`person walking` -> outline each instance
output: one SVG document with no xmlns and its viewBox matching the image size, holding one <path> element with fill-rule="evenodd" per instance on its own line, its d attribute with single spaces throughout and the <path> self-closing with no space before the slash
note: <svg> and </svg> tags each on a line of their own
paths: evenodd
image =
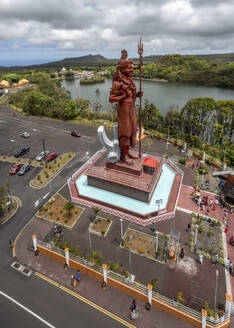
<svg viewBox="0 0 234 328">
<path fill-rule="evenodd" d="M 228 232 L 229 227 L 227 223 L 225 226 L 225 228 L 224 232 L 227 233 L 228 233 Z"/>
<path fill-rule="evenodd" d="M 189 224 L 188 222 L 187 228 L 188 232 L 190 232 L 191 226 L 190 222 Z"/>
<path fill-rule="evenodd" d="M 134 298 L 131 306 L 131 311 L 134 310 L 136 311 L 136 302 Z"/>
<path fill-rule="evenodd" d="M 232 261 L 230 259 L 229 266 L 229 272 L 231 276 L 232 274 Z"/>
<path fill-rule="evenodd" d="M 227 257 L 225 265 L 227 270 L 229 270 L 230 259 L 228 258 Z"/>
<path fill-rule="evenodd" d="M 199 263 L 202 264 L 203 264 L 203 254 L 200 253 L 199 256 Z"/>
<path fill-rule="evenodd" d="M 77 284 L 76 278 L 73 274 L 71 278 L 71 283 L 72 287 L 74 287 L 75 288 Z"/>
<path fill-rule="evenodd" d="M 217 253 L 216 252 L 215 259 L 215 265 L 217 265 L 219 261 L 219 257 Z"/>
<path fill-rule="evenodd" d="M 80 270 L 77 270 L 76 278 L 77 282 L 80 282 Z"/>
</svg>

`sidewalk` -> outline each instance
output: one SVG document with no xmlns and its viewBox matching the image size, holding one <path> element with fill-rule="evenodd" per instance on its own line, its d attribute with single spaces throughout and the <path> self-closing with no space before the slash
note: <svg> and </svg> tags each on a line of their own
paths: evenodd
<svg viewBox="0 0 234 328">
<path fill-rule="evenodd" d="M 133 298 L 129 295 L 122 292 L 108 285 L 106 290 L 101 289 L 100 283 L 101 282 L 90 278 L 86 275 L 81 273 L 81 280 L 77 289 L 72 288 L 70 284 L 71 276 L 75 274 L 74 270 L 69 269 L 65 271 L 62 265 L 42 255 L 35 256 L 33 252 L 26 247 L 33 242 L 31 236 L 35 233 L 37 234 L 37 238 L 43 240 L 48 233 L 46 221 L 42 223 L 41 220 L 33 219 L 25 228 L 20 235 L 16 243 L 16 256 L 19 262 L 29 267 L 68 288 L 76 292 L 80 295 L 95 303 L 118 316 L 137 327 L 157 328 L 167 328 L 171 327 L 176 328 L 190 328 L 194 326 L 181 320 L 165 312 L 152 307 L 151 311 L 146 311 L 144 302 L 136 299 L 137 306 L 138 318 L 134 321 L 130 320 L 129 316 L 131 303 Z"/>
<path fill-rule="evenodd" d="M 177 206 L 186 210 L 192 211 L 196 213 L 198 212 L 198 206 L 195 204 L 190 195 L 192 193 L 193 189 L 193 188 L 188 186 L 182 185 L 179 200 Z M 227 221 L 229 228 L 227 235 L 226 234 L 227 246 L 228 256 L 232 262 L 234 267 L 234 247 L 228 244 L 228 241 L 233 234 L 234 236 L 234 213 L 229 213 Z M 224 210 L 219 207 L 214 211 L 211 208 L 209 215 L 206 215 L 206 211 L 200 211 L 200 215 L 207 216 L 214 218 L 222 222 L 223 222 L 224 212 Z M 208 195 L 209 199 L 214 199 L 219 197 L 216 195 L 205 191 L 201 191 L 201 196 L 206 195 Z M 234 297 L 234 276 L 230 276 L 231 284 L 232 294 Z"/>
</svg>

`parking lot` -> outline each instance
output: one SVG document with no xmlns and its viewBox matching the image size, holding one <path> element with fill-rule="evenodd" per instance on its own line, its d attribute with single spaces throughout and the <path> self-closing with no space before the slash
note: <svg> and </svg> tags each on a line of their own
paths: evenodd
<svg viewBox="0 0 234 328">
<path fill-rule="evenodd" d="M 30 151 L 18 158 L 20 158 L 32 160 L 43 150 L 43 139 L 45 144 L 45 149 L 51 152 L 56 152 L 59 156 L 66 152 L 74 152 L 76 156 L 62 171 L 49 186 L 49 192 L 56 191 L 66 180 L 83 162 L 86 157 L 87 160 L 86 152 L 88 151 L 91 155 L 102 147 L 97 139 L 97 128 L 93 127 L 78 126 L 70 123 L 53 120 L 49 120 L 24 116 L 7 107 L 0 107 L 0 155 L 7 156 L 14 156 L 17 150 L 26 146 L 30 147 Z M 1 175 L 0 182 L 0 186 L 6 185 L 8 181 L 10 185 L 10 193 L 15 195 L 21 198 L 23 202 L 31 200 L 33 203 L 44 194 L 48 191 L 48 187 L 41 190 L 32 189 L 29 185 L 30 180 L 34 178 L 42 168 L 33 167 L 23 176 L 14 175 L 10 176 L 8 173 L 13 164 L 8 162 L 0 162 L 0 169 Z M 71 136 L 71 130 L 76 130 L 82 134 L 81 138 Z M 19 135 L 24 132 L 29 132 L 30 138 L 24 138 Z M 18 159 L 17 157 L 14 162 L 17 163 Z"/>
</svg>

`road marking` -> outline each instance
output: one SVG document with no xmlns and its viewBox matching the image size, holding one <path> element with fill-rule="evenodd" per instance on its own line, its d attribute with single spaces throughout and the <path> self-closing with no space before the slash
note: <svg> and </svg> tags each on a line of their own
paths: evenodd
<svg viewBox="0 0 234 328">
<path fill-rule="evenodd" d="M 44 199 L 46 199 L 50 193 L 49 191 L 47 194 L 42 197 Z"/>
<path fill-rule="evenodd" d="M 24 306 L 20 303 L 11 297 L 4 293 L 5 292 L 0 291 L 1 296 L 2 295 L 13 302 L 14 303 L 29 313 L 48 326 L 49 327 L 54 328 L 56 327 L 52 325 L 41 317 L 26 307 Z"/>
<path fill-rule="evenodd" d="M 78 294 L 65 287 L 41 274 L 39 272 L 35 272 L 35 275 L 42 279 L 66 292 L 80 300 L 96 309 L 102 312 L 108 316 L 121 323 L 127 327 L 132 328 L 136 328 L 136 326 L 135 326 L 130 323 L 129 323 L 121 318 L 105 309 L 89 300 Z"/>
<path fill-rule="evenodd" d="M 35 209 L 37 206 L 38 206 L 41 199 L 40 197 L 34 204 Z"/>
</svg>

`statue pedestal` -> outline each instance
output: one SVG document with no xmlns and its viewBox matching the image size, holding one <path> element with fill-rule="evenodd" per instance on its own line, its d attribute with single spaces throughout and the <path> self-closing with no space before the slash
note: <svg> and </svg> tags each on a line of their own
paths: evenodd
<svg viewBox="0 0 234 328">
<path fill-rule="evenodd" d="M 125 196 L 129 197 L 145 202 L 149 202 L 161 172 L 161 165 L 157 170 L 156 174 L 152 175 L 144 172 L 143 169 L 143 163 L 145 158 L 140 158 L 133 160 L 133 165 L 129 165 L 122 161 L 115 163 L 111 163 L 107 161 L 107 156 L 97 159 L 93 164 L 86 172 L 87 179 L 88 185 L 94 187 L 107 190 Z"/>
</svg>

